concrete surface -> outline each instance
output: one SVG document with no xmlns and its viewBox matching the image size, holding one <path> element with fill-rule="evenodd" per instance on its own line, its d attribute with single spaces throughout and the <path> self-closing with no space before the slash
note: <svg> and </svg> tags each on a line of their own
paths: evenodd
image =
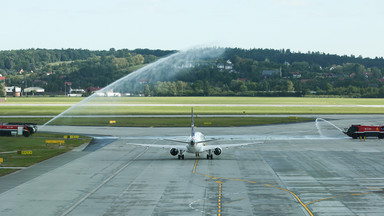
<svg viewBox="0 0 384 216">
<path fill-rule="evenodd" d="M 384 142 L 378 139 L 354 140 L 343 135 L 338 129 L 326 122 L 320 120 L 316 122 L 249 127 L 227 128 L 197 128 L 209 138 L 220 138 L 219 143 L 237 143 L 253 141 L 261 141 L 265 143 L 239 148 L 223 149 L 223 153 L 212 160 L 206 160 L 204 154 L 198 160 L 193 154 L 185 154 L 185 160 L 179 160 L 169 154 L 169 149 L 145 148 L 128 144 L 130 143 L 168 143 L 160 138 L 180 138 L 189 134 L 189 128 L 120 128 L 76 127 L 45 127 L 44 131 L 57 131 L 80 134 L 92 134 L 111 143 L 89 151 L 73 151 L 4 177 L 0 178 L 0 215 L 296 215 L 384 215 Z M 378 115 L 331 115 L 322 117 L 341 128 L 348 127 L 352 124 L 381 124 L 384 116 Z"/>
</svg>

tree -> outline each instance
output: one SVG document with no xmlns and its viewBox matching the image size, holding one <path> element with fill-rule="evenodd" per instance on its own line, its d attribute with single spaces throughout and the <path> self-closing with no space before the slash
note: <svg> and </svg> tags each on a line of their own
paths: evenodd
<svg viewBox="0 0 384 216">
<path fill-rule="evenodd" d="M 151 94 L 150 88 L 148 84 L 146 84 L 144 88 L 144 95 L 146 96 L 150 96 Z"/>
<path fill-rule="evenodd" d="M 288 92 L 292 92 L 295 91 L 294 85 L 292 81 L 288 80 L 287 83 L 287 90 Z"/>
<path fill-rule="evenodd" d="M 5 97 L 6 96 L 5 85 L 2 81 L 0 84 L 0 97 L 4 97 L 3 96 Z"/>
</svg>

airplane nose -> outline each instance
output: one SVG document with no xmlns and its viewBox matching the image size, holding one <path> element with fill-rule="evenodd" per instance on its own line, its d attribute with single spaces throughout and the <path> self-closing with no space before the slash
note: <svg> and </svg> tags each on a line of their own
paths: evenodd
<svg viewBox="0 0 384 216">
<path fill-rule="evenodd" d="M 194 140 L 190 141 L 190 145 L 192 145 L 192 146 L 196 143 L 193 141 Z"/>
</svg>

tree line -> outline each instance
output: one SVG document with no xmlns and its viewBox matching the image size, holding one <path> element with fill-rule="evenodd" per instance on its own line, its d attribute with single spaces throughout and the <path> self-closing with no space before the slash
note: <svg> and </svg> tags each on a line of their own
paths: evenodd
<svg viewBox="0 0 384 216">
<path fill-rule="evenodd" d="M 194 67 L 182 68 L 180 73 L 174 79 L 153 83 L 143 83 L 141 88 L 135 93 L 156 96 L 186 96 L 193 95 L 238 96 L 294 96 L 317 95 L 330 95 L 348 97 L 384 97 L 384 58 L 366 58 L 351 56 L 342 56 L 315 52 L 303 53 L 287 50 L 227 48 L 223 55 L 219 58 L 207 60 L 202 64 L 195 64 Z M 65 87 L 65 83 L 71 83 L 71 88 L 103 87 L 145 65 L 175 52 L 171 50 L 161 50 L 139 49 L 133 50 L 123 49 L 117 50 L 112 48 L 108 50 L 94 51 L 82 49 L 36 49 L 0 51 L 0 74 L 6 77 L 7 85 L 25 87 L 36 86 L 44 88 L 50 94 L 63 94 Z"/>
</svg>

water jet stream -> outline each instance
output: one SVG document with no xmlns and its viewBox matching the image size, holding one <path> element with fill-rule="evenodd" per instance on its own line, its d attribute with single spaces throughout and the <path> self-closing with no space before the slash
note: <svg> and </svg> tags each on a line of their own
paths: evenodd
<svg viewBox="0 0 384 216">
<path fill-rule="evenodd" d="M 116 97 L 108 97 L 109 93 L 118 93 L 122 94 L 134 92 L 139 92 L 143 90 L 143 85 L 142 80 L 150 81 L 152 84 L 161 81 L 172 81 L 182 72 L 188 72 L 189 69 L 209 61 L 215 60 L 222 55 L 225 49 L 223 48 L 194 48 L 187 50 L 178 52 L 167 57 L 160 59 L 121 78 L 112 83 L 64 111 L 41 126 L 40 129 L 61 117 L 65 117 L 66 114 L 74 116 L 79 115 L 84 115 L 84 113 L 90 114 L 99 108 L 104 110 L 107 109 L 107 114 L 113 114 L 110 104 L 117 100 Z M 101 107 L 96 105 L 98 101 L 102 101 L 106 105 Z"/>
<path fill-rule="evenodd" d="M 334 124 L 322 118 L 316 118 L 315 124 L 316 122 L 316 128 L 317 128 L 320 135 L 321 136 L 323 136 L 324 138 L 324 136 L 320 127 L 319 122 L 320 121 L 322 121 L 332 126 L 337 129 L 341 132 L 343 133 L 343 130 L 342 129 L 338 127 Z"/>
</svg>

